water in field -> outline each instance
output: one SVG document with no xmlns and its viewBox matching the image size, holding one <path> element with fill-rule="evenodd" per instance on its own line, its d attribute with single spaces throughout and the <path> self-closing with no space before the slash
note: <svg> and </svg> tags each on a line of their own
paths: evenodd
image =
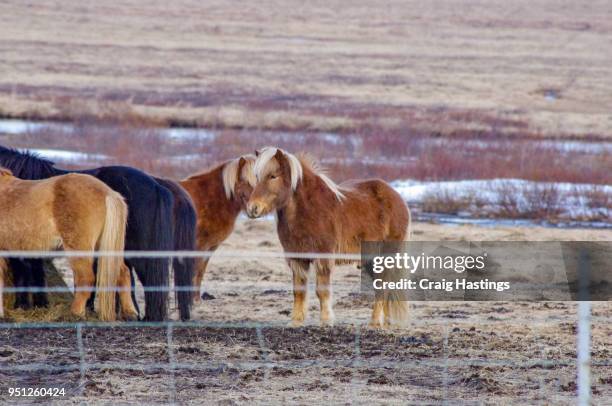
<svg viewBox="0 0 612 406">
<path fill-rule="evenodd" d="M 544 150 L 556 150 L 560 152 L 580 152 L 595 155 L 612 154 L 612 141 L 564 140 L 560 139 L 556 140 L 537 140 L 533 139 L 531 144 Z M 45 129 L 51 132 L 75 132 L 78 128 L 74 124 L 62 122 L 18 120 L 14 119 L 0 119 L 0 135 L 13 135 L 31 133 Z M 154 131 L 171 139 L 179 140 L 204 141 L 211 141 L 220 135 L 217 131 L 199 128 L 159 128 Z M 423 144 L 451 146 L 456 145 L 467 146 L 476 150 L 481 149 L 489 149 L 493 146 L 505 146 L 509 141 L 456 139 L 438 138 L 424 138 L 418 141 Z M 346 134 L 324 133 L 303 133 L 298 135 L 313 139 L 330 144 L 343 146 L 350 145 L 355 148 L 360 147 L 363 139 Z M 264 132 L 280 140 L 286 140 L 296 136 L 293 132 Z M 69 159 L 66 155 L 63 159 Z"/>
</svg>

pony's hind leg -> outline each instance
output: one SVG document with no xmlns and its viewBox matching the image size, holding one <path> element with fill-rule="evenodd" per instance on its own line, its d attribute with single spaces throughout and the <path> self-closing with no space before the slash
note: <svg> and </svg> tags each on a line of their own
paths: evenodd
<svg viewBox="0 0 612 406">
<path fill-rule="evenodd" d="M 33 259 L 29 262 L 31 263 L 32 279 L 33 286 L 42 289 L 46 288 L 46 276 L 45 272 L 44 263 L 42 259 Z M 33 292 L 32 296 L 33 302 L 33 307 L 48 307 L 49 304 L 47 292 L 45 291 L 39 291 L 37 292 Z"/>
<path fill-rule="evenodd" d="M 330 260 L 319 260 L 315 262 L 316 270 L 316 291 L 320 304 L 320 322 L 321 326 L 331 326 L 334 322 L 334 315 L 332 307 L 332 295 L 331 272 L 332 267 Z"/>
<path fill-rule="evenodd" d="M 20 289 L 33 287 L 32 269 L 30 262 L 21 258 L 11 257 L 8 260 L 8 264 L 12 272 L 13 278 L 13 283 L 14 287 Z M 17 308 L 26 310 L 31 308 L 30 292 L 26 291 L 20 291 L 15 293 L 15 300 L 14 307 Z"/>
<path fill-rule="evenodd" d="M 376 298 L 374 302 L 372 314 L 371 319 L 369 323 L 369 327 L 374 328 L 383 328 L 383 313 L 384 313 L 383 309 L 384 307 L 382 298 Z"/>
<path fill-rule="evenodd" d="M 124 262 L 121 267 L 120 275 L 117 284 L 119 288 L 119 299 L 121 307 L 121 318 L 125 320 L 138 320 L 138 313 L 135 307 L 132 299 L 131 290 L 131 275 L 130 270 Z"/>
<path fill-rule="evenodd" d="M 4 258 L 0 258 L 0 318 L 4 318 L 4 296 L 3 298 L 4 282 L 5 274 L 7 270 L 7 264 Z"/>
<path fill-rule="evenodd" d="M 94 288 L 95 278 L 93 268 L 94 258 L 79 258 L 75 257 L 70 259 L 70 264 L 73 271 L 75 291 L 73 302 L 71 306 L 71 312 L 78 317 L 86 317 L 86 303 L 91 295 Z"/>
<path fill-rule="evenodd" d="M 292 321 L 290 322 L 290 326 L 295 327 L 303 326 L 307 313 L 307 287 L 309 262 L 303 260 L 291 259 L 287 261 L 293 273 L 293 291 L 294 299 L 292 317 Z"/>
</svg>

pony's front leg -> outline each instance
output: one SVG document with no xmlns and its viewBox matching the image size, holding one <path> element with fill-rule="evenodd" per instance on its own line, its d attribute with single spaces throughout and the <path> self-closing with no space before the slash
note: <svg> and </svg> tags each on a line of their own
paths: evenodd
<svg viewBox="0 0 612 406">
<path fill-rule="evenodd" d="M 2 258 L 0 258 L 0 318 L 4 318 L 4 297 L 3 299 L 4 282 L 5 274 L 7 270 L 7 265 L 6 261 Z"/>
<path fill-rule="evenodd" d="M 196 258 L 195 263 L 194 269 L 193 296 L 194 303 L 202 303 L 201 292 L 201 286 L 206 270 L 210 257 L 206 257 L 204 258 Z"/>
<path fill-rule="evenodd" d="M 75 315 L 82 318 L 86 317 L 86 303 L 93 291 L 95 280 L 95 276 L 93 270 L 93 258 L 71 258 L 70 263 L 74 276 L 74 280 L 75 292 L 73 301 L 71 307 L 71 312 Z"/>
<path fill-rule="evenodd" d="M 294 299 L 292 317 L 292 321 L 290 322 L 290 326 L 295 327 L 303 326 L 307 315 L 307 295 L 308 275 L 309 261 L 289 259 L 288 262 L 293 274 L 293 291 Z"/>
<path fill-rule="evenodd" d="M 331 272 L 332 267 L 329 260 L 320 260 L 316 262 L 316 292 L 320 302 L 320 322 L 321 326 L 331 326 L 334 322 L 334 315 L 332 307 L 332 295 Z"/>
<path fill-rule="evenodd" d="M 131 291 L 131 275 L 130 270 L 124 262 L 121 266 L 121 269 L 117 285 L 119 288 L 119 297 L 121 308 L 121 315 L 122 319 L 127 320 L 138 320 L 138 313 L 136 309 L 132 300 Z"/>
</svg>

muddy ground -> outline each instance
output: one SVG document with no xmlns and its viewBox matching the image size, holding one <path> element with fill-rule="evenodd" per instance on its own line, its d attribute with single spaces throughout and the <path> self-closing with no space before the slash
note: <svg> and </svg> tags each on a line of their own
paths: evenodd
<svg viewBox="0 0 612 406">
<path fill-rule="evenodd" d="M 318 328 L 318 303 L 311 299 L 311 313 L 305 328 L 293 329 L 284 327 L 289 320 L 291 276 L 282 260 L 219 257 L 212 259 L 205 281 L 206 292 L 215 297 L 196 306 L 193 319 L 214 323 L 231 323 L 232 327 L 173 327 L 170 335 L 167 327 L 130 327 L 123 325 L 113 328 L 83 327 L 81 345 L 75 328 L 0 330 L 0 399 L 8 402 L 7 387 L 64 386 L 67 393 L 61 400 L 72 402 L 124 402 L 232 404 L 279 404 L 294 403 L 371 404 L 378 401 L 388 404 L 477 403 L 522 404 L 574 404 L 576 395 L 576 304 L 567 302 L 524 303 L 494 302 L 412 302 L 410 327 L 401 330 L 377 331 L 365 328 L 370 310 L 368 300 L 359 294 L 359 272 L 352 266 L 337 268 L 334 279 L 336 327 Z M 454 227 L 417 223 L 413 237 L 421 240 L 466 239 L 610 240 L 610 231 L 509 228 Z M 596 405 L 612 400 L 611 329 L 612 304 L 593 302 L 592 359 L 592 390 Z M 236 231 L 218 253 L 225 254 L 235 250 L 279 251 L 272 221 L 240 221 Z"/>
</svg>

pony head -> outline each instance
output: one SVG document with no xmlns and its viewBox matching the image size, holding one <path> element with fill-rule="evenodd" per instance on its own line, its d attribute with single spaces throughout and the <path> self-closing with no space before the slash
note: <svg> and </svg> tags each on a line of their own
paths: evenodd
<svg viewBox="0 0 612 406">
<path fill-rule="evenodd" d="M 246 213 L 252 218 L 257 218 L 284 207 L 288 204 L 290 198 L 302 182 L 305 169 L 313 176 L 317 177 L 323 184 L 330 196 L 340 202 L 344 200 L 345 196 L 342 189 L 327 176 L 324 170 L 317 162 L 307 155 L 300 154 L 300 158 L 279 148 L 267 147 L 256 152 L 257 158 L 252 169 L 256 179 L 256 185 L 246 206 Z"/>
<path fill-rule="evenodd" d="M 291 195 L 297 188 L 303 176 L 303 168 L 301 163 L 297 157 L 278 148 L 271 147 L 268 147 L 256 152 L 257 157 L 253 169 L 256 180 L 256 185 L 247 204 L 246 211 L 250 218 L 255 218 L 260 217 L 286 205 Z"/>
<path fill-rule="evenodd" d="M 51 177 L 59 174 L 56 168 L 54 168 L 54 163 L 46 159 L 42 158 L 35 153 L 4 147 L 0 145 L 0 166 L 11 170 L 15 176 L 21 179 L 26 179 L 33 180 Z"/>
<path fill-rule="evenodd" d="M 227 199 L 237 199 L 243 208 L 246 206 L 256 182 L 253 169 L 256 158 L 254 155 L 247 154 L 226 163 L 222 170 L 223 184 Z"/>
</svg>

